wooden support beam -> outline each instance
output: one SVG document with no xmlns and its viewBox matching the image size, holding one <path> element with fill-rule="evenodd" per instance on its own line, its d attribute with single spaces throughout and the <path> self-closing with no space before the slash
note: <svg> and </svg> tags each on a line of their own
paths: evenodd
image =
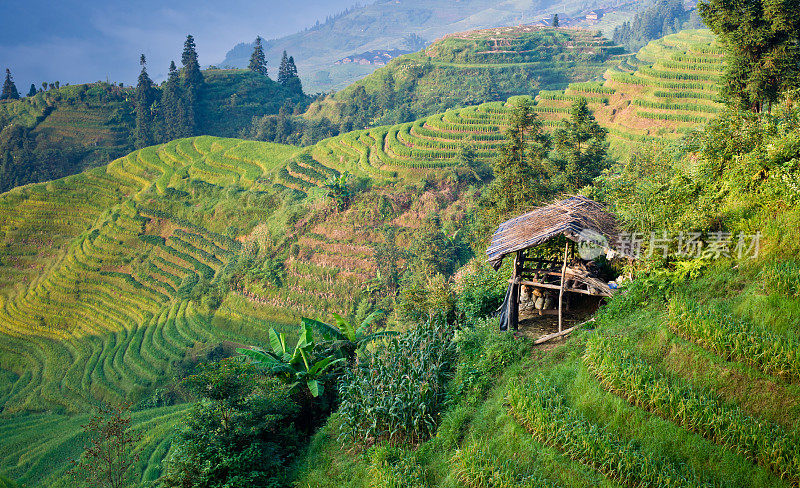
<svg viewBox="0 0 800 488">
<path fill-rule="evenodd" d="M 562 331 L 546 335 L 539 338 L 534 341 L 535 345 L 543 343 L 555 338 L 566 335 L 588 323 L 592 322 L 596 319 L 593 318 L 582 323 Z"/>
<path fill-rule="evenodd" d="M 568 241 L 565 246 L 563 266 L 562 267 L 560 286 L 559 291 L 558 320 L 559 332 L 562 332 L 562 324 L 563 316 L 562 309 L 563 299 L 563 295 L 565 283 L 565 279 L 567 264 L 568 253 L 570 249 L 570 241 Z"/>
<path fill-rule="evenodd" d="M 508 319 L 508 330 L 518 330 L 519 316 L 519 293 L 520 289 L 519 278 L 521 277 L 524 259 L 523 255 L 523 251 L 519 251 L 515 254 L 514 269 L 514 274 L 511 286 L 511 294 L 509 302 Z"/>
</svg>

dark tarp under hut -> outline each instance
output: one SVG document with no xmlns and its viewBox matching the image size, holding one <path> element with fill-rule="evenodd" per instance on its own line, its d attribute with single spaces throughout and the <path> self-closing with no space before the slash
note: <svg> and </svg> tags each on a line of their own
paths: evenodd
<svg viewBox="0 0 800 488">
<path fill-rule="evenodd" d="M 573 196 L 534 210 L 502 223 L 493 235 L 487 251 L 488 262 L 499 270 L 505 255 L 514 254 L 514 270 L 501 311 L 501 329 L 517 329 L 519 318 L 520 286 L 531 287 L 535 292 L 553 290 L 558 290 L 559 333 L 561 331 L 563 297 L 565 293 L 581 294 L 602 297 L 611 296 L 615 289 L 593 273 L 589 262 L 575 256 L 575 242 L 580 248 L 582 257 L 604 254 L 611 256 L 621 254 L 611 246 L 619 241 L 619 231 L 615 218 L 603 208 L 601 204 L 581 196 Z M 568 239 L 562 262 L 526 256 L 525 250 L 538 246 L 562 234 Z"/>
</svg>

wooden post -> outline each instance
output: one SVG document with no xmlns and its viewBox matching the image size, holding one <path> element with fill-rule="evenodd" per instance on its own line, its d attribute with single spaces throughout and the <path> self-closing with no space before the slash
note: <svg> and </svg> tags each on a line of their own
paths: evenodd
<svg viewBox="0 0 800 488">
<path fill-rule="evenodd" d="M 518 330 L 519 314 L 519 294 L 520 286 L 518 281 L 521 277 L 524 259 L 522 255 L 522 249 L 515 254 L 513 278 L 510 298 L 509 302 L 508 325 L 509 325 L 508 330 Z"/>
<path fill-rule="evenodd" d="M 558 317 L 559 333 L 562 332 L 562 310 L 565 275 L 567 264 L 568 253 L 570 248 L 570 241 L 568 240 L 565 246 L 564 259 L 562 269 L 559 293 Z"/>
</svg>

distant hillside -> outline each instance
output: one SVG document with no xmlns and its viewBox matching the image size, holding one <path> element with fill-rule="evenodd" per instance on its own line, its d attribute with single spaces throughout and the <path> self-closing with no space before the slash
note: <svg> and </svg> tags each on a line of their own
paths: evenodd
<svg viewBox="0 0 800 488">
<path fill-rule="evenodd" d="M 595 0 L 588 3 L 571 0 L 507 0 L 498 2 L 486 0 L 462 0 L 456 1 L 434 0 L 381 0 L 365 6 L 357 7 L 301 32 L 266 42 L 265 47 L 270 69 L 276 70 L 283 50 L 287 50 L 295 58 L 304 87 L 311 93 L 341 89 L 375 70 L 376 65 L 350 63 L 338 65 L 334 62 L 357 53 L 375 50 L 406 49 L 405 37 L 413 33 L 427 40 L 437 39 L 449 33 L 492 27 L 531 24 L 538 20 L 550 18 L 556 13 L 582 19 L 575 22 L 576 26 L 592 27 L 597 22 L 585 20 L 585 14 L 596 8 L 605 8 L 614 14 L 610 15 L 599 24 L 609 37 L 615 26 L 632 17 L 635 11 L 630 2 Z M 230 50 L 220 66 L 246 67 L 252 49 L 252 40 L 247 40 Z"/>
<path fill-rule="evenodd" d="M 563 88 L 570 82 L 591 80 L 601 75 L 621 52 L 622 48 L 592 31 L 526 26 L 488 29 L 448 35 L 432 44 L 423 51 L 399 57 L 383 68 L 343 90 L 311 105 L 305 116 L 309 118 L 326 117 L 345 130 L 384 123 L 402 122 L 456 107 L 501 100 L 517 95 L 534 95 L 541 89 Z"/>
<path fill-rule="evenodd" d="M 566 90 L 541 92 L 537 97 L 536 112 L 551 125 L 567 117 L 571 102 L 578 97 L 586 97 L 598 121 L 609 130 L 612 143 L 616 145 L 651 143 L 665 138 L 674 139 L 688 131 L 700 127 L 723 108 L 719 95 L 719 85 L 724 63 L 722 50 L 709 30 L 686 30 L 651 42 L 634 55 L 623 59 L 622 63 L 607 70 L 602 83 L 578 83 L 570 85 Z"/>
<path fill-rule="evenodd" d="M 133 111 L 133 88 L 101 82 L 90 84 L 63 86 L 15 101 L 0 102 L 0 190 L 4 191 L 19 185 L 58 178 L 109 162 L 133 150 L 132 132 L 135 126 Z M 200 97 L 197 133 L 230 137 L 236 136 L 251 123 L 253 117 L 276 113 L 288 101 L 293 106 L 306 101 L 305 96 L 293 93 L 274 81 L 247 70 L 208 70 L 203 73 L 207 84 Z"/>
</svg>

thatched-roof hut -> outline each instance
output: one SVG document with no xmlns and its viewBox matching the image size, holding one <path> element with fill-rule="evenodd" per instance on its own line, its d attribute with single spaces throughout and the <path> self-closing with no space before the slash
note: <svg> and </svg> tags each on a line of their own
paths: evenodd
<svg viewBox="0 0 800 488">
<path fill-rule="evenodd" d="M 603 208 L 601 204 L 581 196 L 574 196 L 534 210 L 502 223 L 494 234 L 487 250 L 488 261 L 498 270 L 504 257 L 510 254 L 515 253 L 514 270 L 501 314 L 501 328 L 517 329 L 521 286 L 532 287 L 539 296 L 544 296 L 541 292 L 553 294 L 553 290 L 558 290 L 559 333 L 561 329 L 563 297 L 565 292 L 602 297 L 612 296 L 614 285 L 600 279 L 588 265 L 591 259 L 604 253 L 608 256 L 621 254 L 613 247 L 619 240 L 619 231 L 615 218 Z M 560 235 L 568 238 L 562 262 L 527 256 L 525 251 L 540 245 Z M 557 311 L 537 306 L 540 314 Z M 575 249 L 577 243 L 580 256 L 576 256 Z"/>
</svg>

